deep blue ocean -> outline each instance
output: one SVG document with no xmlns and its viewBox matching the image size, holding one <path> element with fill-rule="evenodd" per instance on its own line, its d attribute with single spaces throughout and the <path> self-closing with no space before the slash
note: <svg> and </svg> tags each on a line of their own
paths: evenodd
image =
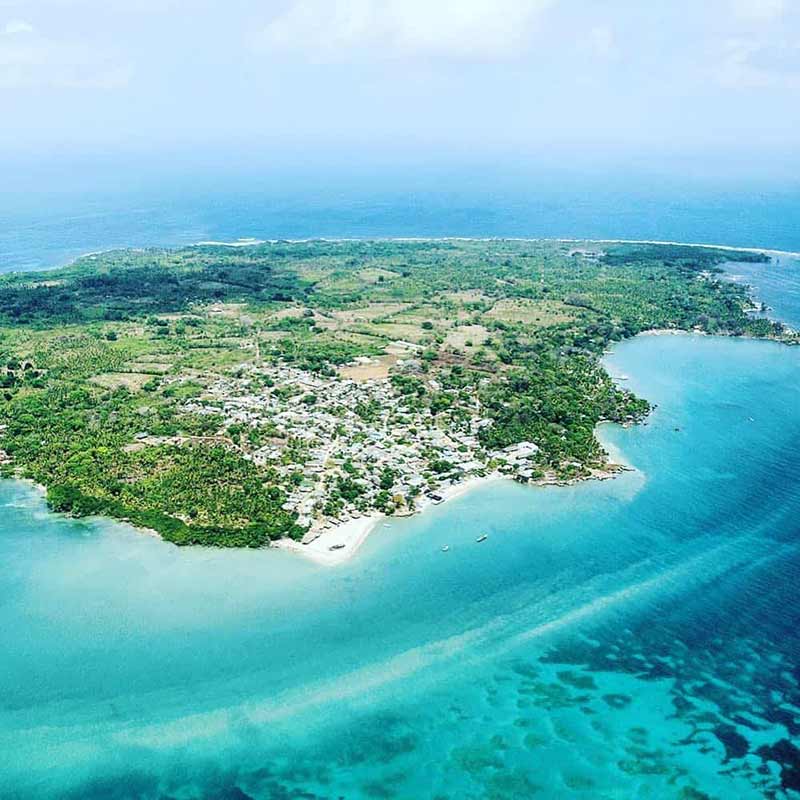
<svg viewBox="0 0 800 800">
<path fill-rule="evenodd" d="M 18 799 L 323 800 L 528 800 L 664 798 L 729 800 L 800 796 L 800 347 L 702 336 L 643 336 L 621 344 L 607 358 L 608 369 L 658 406 L 643 426 L 602 428 L 607 446 L 636 469 L 615 480 L 544 489 L 495 482 L 420 516 L 379 527 L 351 562 L 336 568 L 320 567 L 285 552 L 226 552 L 177 548 L 107 520 L 74 521 L 49 514 L 35 488 L 18 482 L 0 482 L 0 797 Z M 726 198 L 699 223 L 692 212 L 636 217 L 632 199 L 604 219 L 598 199 L 586 200 L 583 226 L 559 204 L 534 214 L 531 206 L 461 205 L 421 200 L 417 229 L 408 206 L 357 207 L 328 198 L 279 212 L 226 194 L 216 205 L 192 196 L 124 207 L 75 203 L 56 212 L 6 210 L 0 234 L 4 266 L 22 268 L 57 263 L 77 252 L 122 244 L 165 244 L 246 236 L 381 235 L 532 235 L 683 239 L 800 250 L 797 210 L 763 225 L 753 208 L 724 216 L 736 201 Z M 800 328 L 800 264 L 784 256 L 778 265 L 727 267 L 732 278 L 752 283 L 777 316 Z M 490 539 L 477 547 L 474 537 L 485 530 Z"/>
<path fill-rule="evenodd" d="M 228 168 L 195 165 L 191 169 L 165 163 L 94 163 L 33 166 L 11 170 L 0 161 L 0 271 L 58 266 L 86 252 L 119 247 L 176 246 L 208 240 L 299 238 L 442 237 L 603 238 L 648 239 L 771 248 L 800 252 L 800 181 L 791 175 L 771 181 L 704 179 L 694 176 L 695 164 L 667 174 L 632 167 L 536 168 L 467 168 L 413 164 L 408 169 L 356 163 L 337 169 L 246 168 L 233 164 Z"/>
</svg>

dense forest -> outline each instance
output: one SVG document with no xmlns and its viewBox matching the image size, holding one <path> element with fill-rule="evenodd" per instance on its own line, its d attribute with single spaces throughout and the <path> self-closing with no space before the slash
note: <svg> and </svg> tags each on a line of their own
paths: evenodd
<svg viewBox="0 0 800 800">
<path fill-rule="evenodd" d="M 302 442 L 280 441 L 280 430 L 225 425 L 217 414 L 186 410 L 215 382 L 239 375 L 251 364 L 288 365 L 317 376 L 346 376 L 361 359 L 384 371 L 406 408 L 426 411 L 433 425 L 446 432 L 479 407 L 492 423 L 481 430 L 480 441 L 487 454 L 526 440 L 539 446 L 537 472 L 565 478 L 585 476 L 606 458 L 593 433 L 599 420 L 634 422 L 648 413 L 648 402 L 613 384 L 599 358 L 611 343 L 654 328 L 796 340 L 793 333 L 753 312 L 745 287 L 721 279 L 718 265 L 732 255 L 703 247 L 507 241 L 316 242 L 114 251 L 85 257 L 62 269 L 0 277 L 0 437 L 5 475 L 17 474 L 44 484 L 51 508 L 79 515 L 102 514 L 154 529 L 174 543 L 258 547 L 285 536 L 300 538 L 305 530 L 284 500 L 303 474 Z M 252 449 L 274 440 L 281 443 L 280 470 L 253 462 Z M 433 487 L 447 468 L 432 453 L 428 480 Z M 736 259 L 769 260 L 760 254 L 736 254 Z M 301 402 L 310 409 L 316 400 L 310 393 Z M 379 420 L 381 408 L 362 409 Z M 277 386 L 272 390 L 291 394 L 292 388 Z"/>
</svg>

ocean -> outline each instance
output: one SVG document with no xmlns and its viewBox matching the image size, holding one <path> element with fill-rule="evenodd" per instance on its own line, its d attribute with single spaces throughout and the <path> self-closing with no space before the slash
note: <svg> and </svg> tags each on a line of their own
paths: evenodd
<svg viewBox="0 0 800 800">
<path fill-rule="evenodd" d="M 324 568 L 285 552 L 222 552 L 177 548 L 108 520 L 72 520 L 49 514 L 35 488 L 17 481 L 0 482 L 0 798 L 303 800 L 385 798 L 455 800 L 670 798 L 800 798 L 800 401 L 800 349 L 768 342 L 678 335 L 641 337 L 619 344 L 607 358 L 608 369 L 658 406 L 644 426 L 602 428 L 603 440 L 635 469 L 611 481 L 545 489 L 495 482 L 419 516 L 380 526 L 350 563 Z M 95 233 L 79 213 L 74 225 L 51 220 L 38 234 L 22 232 L 12 245 L 3 226 L 3 257 L 14 269 L 55 263 L 74 251 L 112 245 L 111 226 L 122 239 L 132 230 L 102 214 Z M 800 264 L 784 257 L 779 265 L 729 265 L 730 275 L 754 284 L 774 315 L 800 327 Z M 688 228 L 570 230 L 567 222 L 554 235 L 697 239 L 800 249 L 787 225 L 785 239 L 764 228 L 731 234 L 709 225 L 701 237 Z M 239 228 L 188 223 L 174 206 L 176 239 L 328 234 L 330 230 Z M 140 244 L 170 244 L 165 228 L 144 221 Z M 381 222 L 363 235 L 391 235 Z"/>
<path fill-rule="evenodd" d="M 205 240 L 232 241 L 241 238 L 274 239 L 278 238 L 477 237 L 652 239 L 780 249 L 800 253 L 800 184 L 790 177 L 766 182 L 699 179 L 689 167 L 674 174 L 648 173 L 631 166 L 567 168 L 495 167 L 488 169 L 411 165 L 405 170 L 376 165 L 351 164 L 349 169 L 300 169 L 189 168 L 160 163 L 66 164 L 22 171 L 0 167 L 0 271 L 44 268 L 61 265 L 87 252 L 121 247 L 180 246 Z"/>
</svg>

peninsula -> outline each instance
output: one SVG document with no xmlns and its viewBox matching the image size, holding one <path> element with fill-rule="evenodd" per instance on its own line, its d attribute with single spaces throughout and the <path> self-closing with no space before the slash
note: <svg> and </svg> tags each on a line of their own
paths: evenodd
<svg viewBox="0 0 800 800">
<path fill-rule="evenodd" d="M 795 334 L 760 314 L 743 286 L 721 279 L 719 265 L 728 260 L 769 261 L 769 255 L 676 245 L 502 240 L 260 242 L 234 248 L 215 243 L 177 249 L 124 250 L 87 255 L 68 267 L 45 272 L 12 274 L 0 278 L 0 458 L 4 475 L 28 478 L 45 487 L 50 508 L 76 515 L 105 515 L 151 529 L 175 544 L 258 548 L 279 541 L 313 542 L 320 534 L 348 527 L 360 537 L 378 515 L 410 514 L 481 477 L 500 474 L 525 482 L 552 483 L 607 476 L 616 469 L 594 435 L 598 422 L 635 423 L 649 412 L 648 402 L 614 383 L 599 361 L 609 344 L 645 331 L 667 329 L 796 340 Z"/>
</svg>

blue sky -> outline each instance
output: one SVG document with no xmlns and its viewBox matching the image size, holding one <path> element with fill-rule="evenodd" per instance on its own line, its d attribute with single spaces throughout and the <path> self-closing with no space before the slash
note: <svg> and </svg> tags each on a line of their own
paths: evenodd
<svg viewBox="0 0 800 800">
<path fill-rule="evenodd" d="M 501 155 L 535 158 L 691 158 L 695 164 L 722 160 L 744 170 L 768 161 L 776 170 L 792 163 L 800 137 L 800 11 L 797 0 L 606 0 L 277 0 L 273 2 L 146 0 L 0 0 L 0 147 L 6 156 L 74 152 L 258 152 L 291 161 L 334 159 L 356 151 L 395 160 L 434 153 L 487 162 Z"/>
</svg>

